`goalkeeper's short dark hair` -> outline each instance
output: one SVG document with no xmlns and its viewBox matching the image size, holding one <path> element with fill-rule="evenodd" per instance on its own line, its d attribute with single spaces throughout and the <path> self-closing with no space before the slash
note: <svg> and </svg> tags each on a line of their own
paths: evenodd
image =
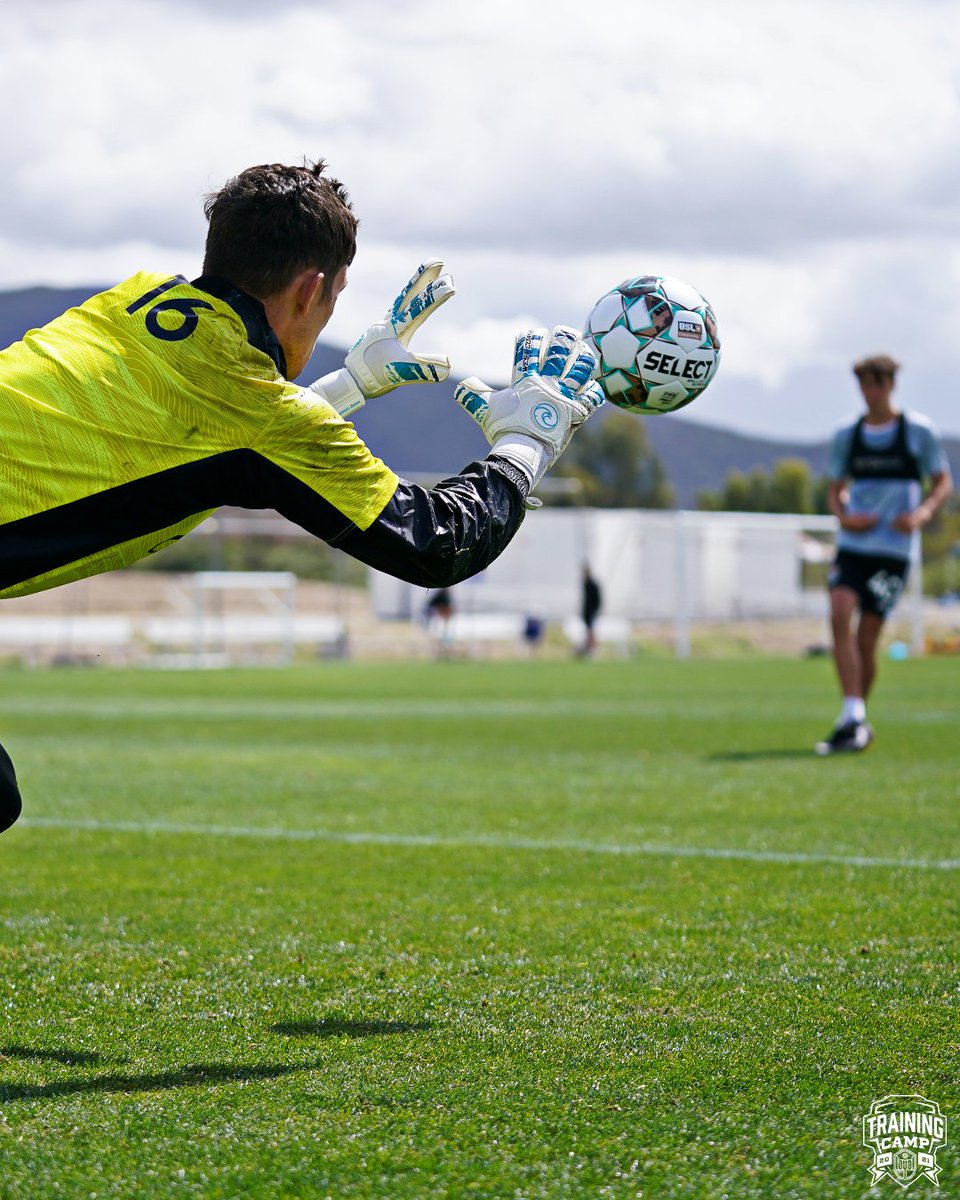
<svg viewBox="0 0 960 1200">
<path fill-rule="evenodd" d="M 327 289 L 341 269 L 352 262 L 355 254 L 357 221 L 342 182 L 325 174 L 326 164 L 322 159 L 314 163 L 305 160 L 303 167 L 268 164 L 248 168 L 205 197 L 204 211 L 209 223 L 203 268 L 204 274 L 222 277 L 260 300 L 278 294 L 305 269 L 323 270 Z"/>
</svg>

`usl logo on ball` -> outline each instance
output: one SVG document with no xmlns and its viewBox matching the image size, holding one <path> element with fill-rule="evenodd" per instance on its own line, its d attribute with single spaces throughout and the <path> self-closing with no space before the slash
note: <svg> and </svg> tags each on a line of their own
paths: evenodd
<svg viewBox="0 0 960 1200">
<path fill-rule="evenodd" d="M 720 340 L 716 318 L 709 303 L 696 289 L 670 276 L 648 275 L 629 278 L 601 297 L 589 315 L 585 334 L 600 358 L 599 380 L 609 402 L 630 412 L 661 413 L 674 411 L 697 399 L 715 376 L 720 356 Z"/>
</svg>

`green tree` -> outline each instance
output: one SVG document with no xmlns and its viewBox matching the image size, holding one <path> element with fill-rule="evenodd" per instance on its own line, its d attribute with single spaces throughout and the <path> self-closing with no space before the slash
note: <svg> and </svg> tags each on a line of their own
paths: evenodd
<svg viewBox="0 0 960 1200">
<path fill-rule="evenodd" d="M 756 469 L 748 476 L 738 469 L 734 469 L 729 472 L 722 488 L 717 492 L 702 490 L 697 495 L 697 507 L 702 510 L 711 511 L 745 512 L 756 511 L 755 507 L 758 502 L 762 503 L 762 493 L 766 492 L 763 478 L 758 478 Z"/>
<path fill-rule="evenodd" d="M 746 475 L 738 469 L 730 472 L 726 484 L 720 494 L 720 501 L 719 506 L 721 510 L 736 511 L 750 511 L 750 486 Z"/>
<path fill-rule="evenodd" d="M 706 489 L 700 489 L 695 496 L 695 509 L 702 511 L 721 511 L 721 498 L 719 493 Z"/>
<path fill-rule="evenodd" d="M 830 511 L 828 500 L 830 481 L 827 476 L 821 476 L 815 480 L 812 489 L 812 496 L 813 512 L 822 515 L 829 515 Z"/>
<path fill-rule="evenodd" d="M 673 505 L 674 493 L 660 459 L 647 440 L 643 421 L 631 414 L 611 412 L 580 430 L 565 452 L 555 473 L 556 477 L 574 480 L 579 485 L 575 491 L 556 500 L 556 504 L 619 508 L 669 508 Z"/>
<path fill-rule="evenodd" d="M 775 465 L 770 481 L 768 496 L 769 500 L 769 511 L 784 513 L 795 513 L 808 514 L 813 512 L 813 482 L 809 466 L 803 459 L 780 459 Z"/>
<path fill-rule="evenodd" d="M 928 594 L 939 595 L 960 593 L 960 496 L 955 495 L 923 531 L 924 587 Z"/>
<path fill-rule="evenodd" d="M 809 466 L 803 459 L 779 459 L 771 474 L 760 467 L 754 467 L 746 474 L 737 469 L 730 471 L 722 488 L 718 491 L 702 490 L 697 494 L 697 508 L 705 511 L 809 513 L 826 511 L 826 481 L 814 481 Z"/>
<path fill-rule="evenodd" d="M 766 471 L 760 467 L 753 467 L 747 475 L 747 504 L 746 511 L 753 512 L 763 512 L 770 511 L 770 479 Z"/>
</svg>

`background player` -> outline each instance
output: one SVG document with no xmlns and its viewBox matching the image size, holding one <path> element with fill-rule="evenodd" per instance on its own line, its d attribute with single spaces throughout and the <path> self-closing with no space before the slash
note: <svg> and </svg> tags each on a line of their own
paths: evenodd
<svg viewBox="0 0 960 1200">
<path fill-rule="evenodd" d="M 592 573 L 588 563 L 584 562 L 581 568 L 581 617 L 584 628 L 584 642 L 577 652 L 580 657 L 591 657 L 596 650 L 597 642 L 595 627 L 602 605 L 602 588 Z"/>
<path fill-rule="evenodd" d="M 922 529 L 952 494 L 950 471 L 939 436 L 929 420 L 917 413 L 901 413 L 891 401 L 899 364 L 884 354 L 858 361 L 853 368 L 868 411 L 856 421 L 838 430 L 832 441 L 829 462 L 829 507 L 840 523 L 836 557 L 829 576 L 834 661 L 843 698 L 842 709 L 830 737 L 815 746 L 818 754 L 864 750 L 875 735 L 866 718 L 866 702 L 875 679 L 877 643 L 884 623 L 902 592 Z M 923 499 L 923 478 L 931 480 L 929 494 Z"/>
<path fill-rule="evenodd" d="M 438 259 L 421 265 L 386 315 L 353 345 L 342 368 L 305 389 L 290 382 L 303 370 L 334 309 L 355 253 L 357 222 L 345 191 L 320 162 L 299 167 L 264 165 L 244 171 L 207 199 L 208 233 L 202 274 L 197 280 L 143 273 L 71 310 L 0 354 L 0 597 L 18 596 L 130 564 L 183 536 L 220 505 L 275 509 L 322 539 L 380 570 L 427 587 L 447 587 L 485 568 L 508 544 L 522 521 L 528 494 L 604 396 L 590 376 L 597 362 L 574 330 L 528 331 L 517 338 L 512 386 L 496 392 L 474 379 L 460 385 L 456 397 L 480 425 L 492 447 L 490 455 L 428 491 L 401 479 L 370 452 L 345 418 L 367 401 L 404 384 L 445 379 L 450 369 L 447 359 L 413 354 L 408 341 L 427 317 L 455 293 Z M 0 831 L 15 821 L 22 807 L 13 766 L 0 746 Z"/>
</svg>

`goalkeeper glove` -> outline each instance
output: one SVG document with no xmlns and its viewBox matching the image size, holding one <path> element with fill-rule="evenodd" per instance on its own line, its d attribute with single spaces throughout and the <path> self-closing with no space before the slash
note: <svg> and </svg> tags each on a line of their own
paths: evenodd
<svg viewBox="0 0 960 1200">
<path fill-rule="evenodd" d="M 605 400 L 599 384 L 592 379 L 598 365 L 595 355 L 576 330 L 561 326 L 551 331 L 533 330 L 519 334 L 516 340 L 512 386 L 495 392 L 476 378 L 468 378 L 458 385 L 454 397 L 474 417 L 497 455 L 508 459 L 524 472 L 533 488 L 561 454 L 575 431 Z"/>
<path fill-rule="evenodd" d="M 326 399 L 343 418 L 355 412 L 368 400 L 406 384 L 444 380 L 449 373 L 450 365 L 448 358 L 414 354 L 408 347 L 412 336 L 428 316 L 455 294 L 455 285 L 450 274 L 441 274 L 444 263 L 437 258 L 423 263 L 397 297 L 383 321 L 371 326 L 349 350 L 343 368 L 316 381 L 309 389 Z"/>
</svg>

